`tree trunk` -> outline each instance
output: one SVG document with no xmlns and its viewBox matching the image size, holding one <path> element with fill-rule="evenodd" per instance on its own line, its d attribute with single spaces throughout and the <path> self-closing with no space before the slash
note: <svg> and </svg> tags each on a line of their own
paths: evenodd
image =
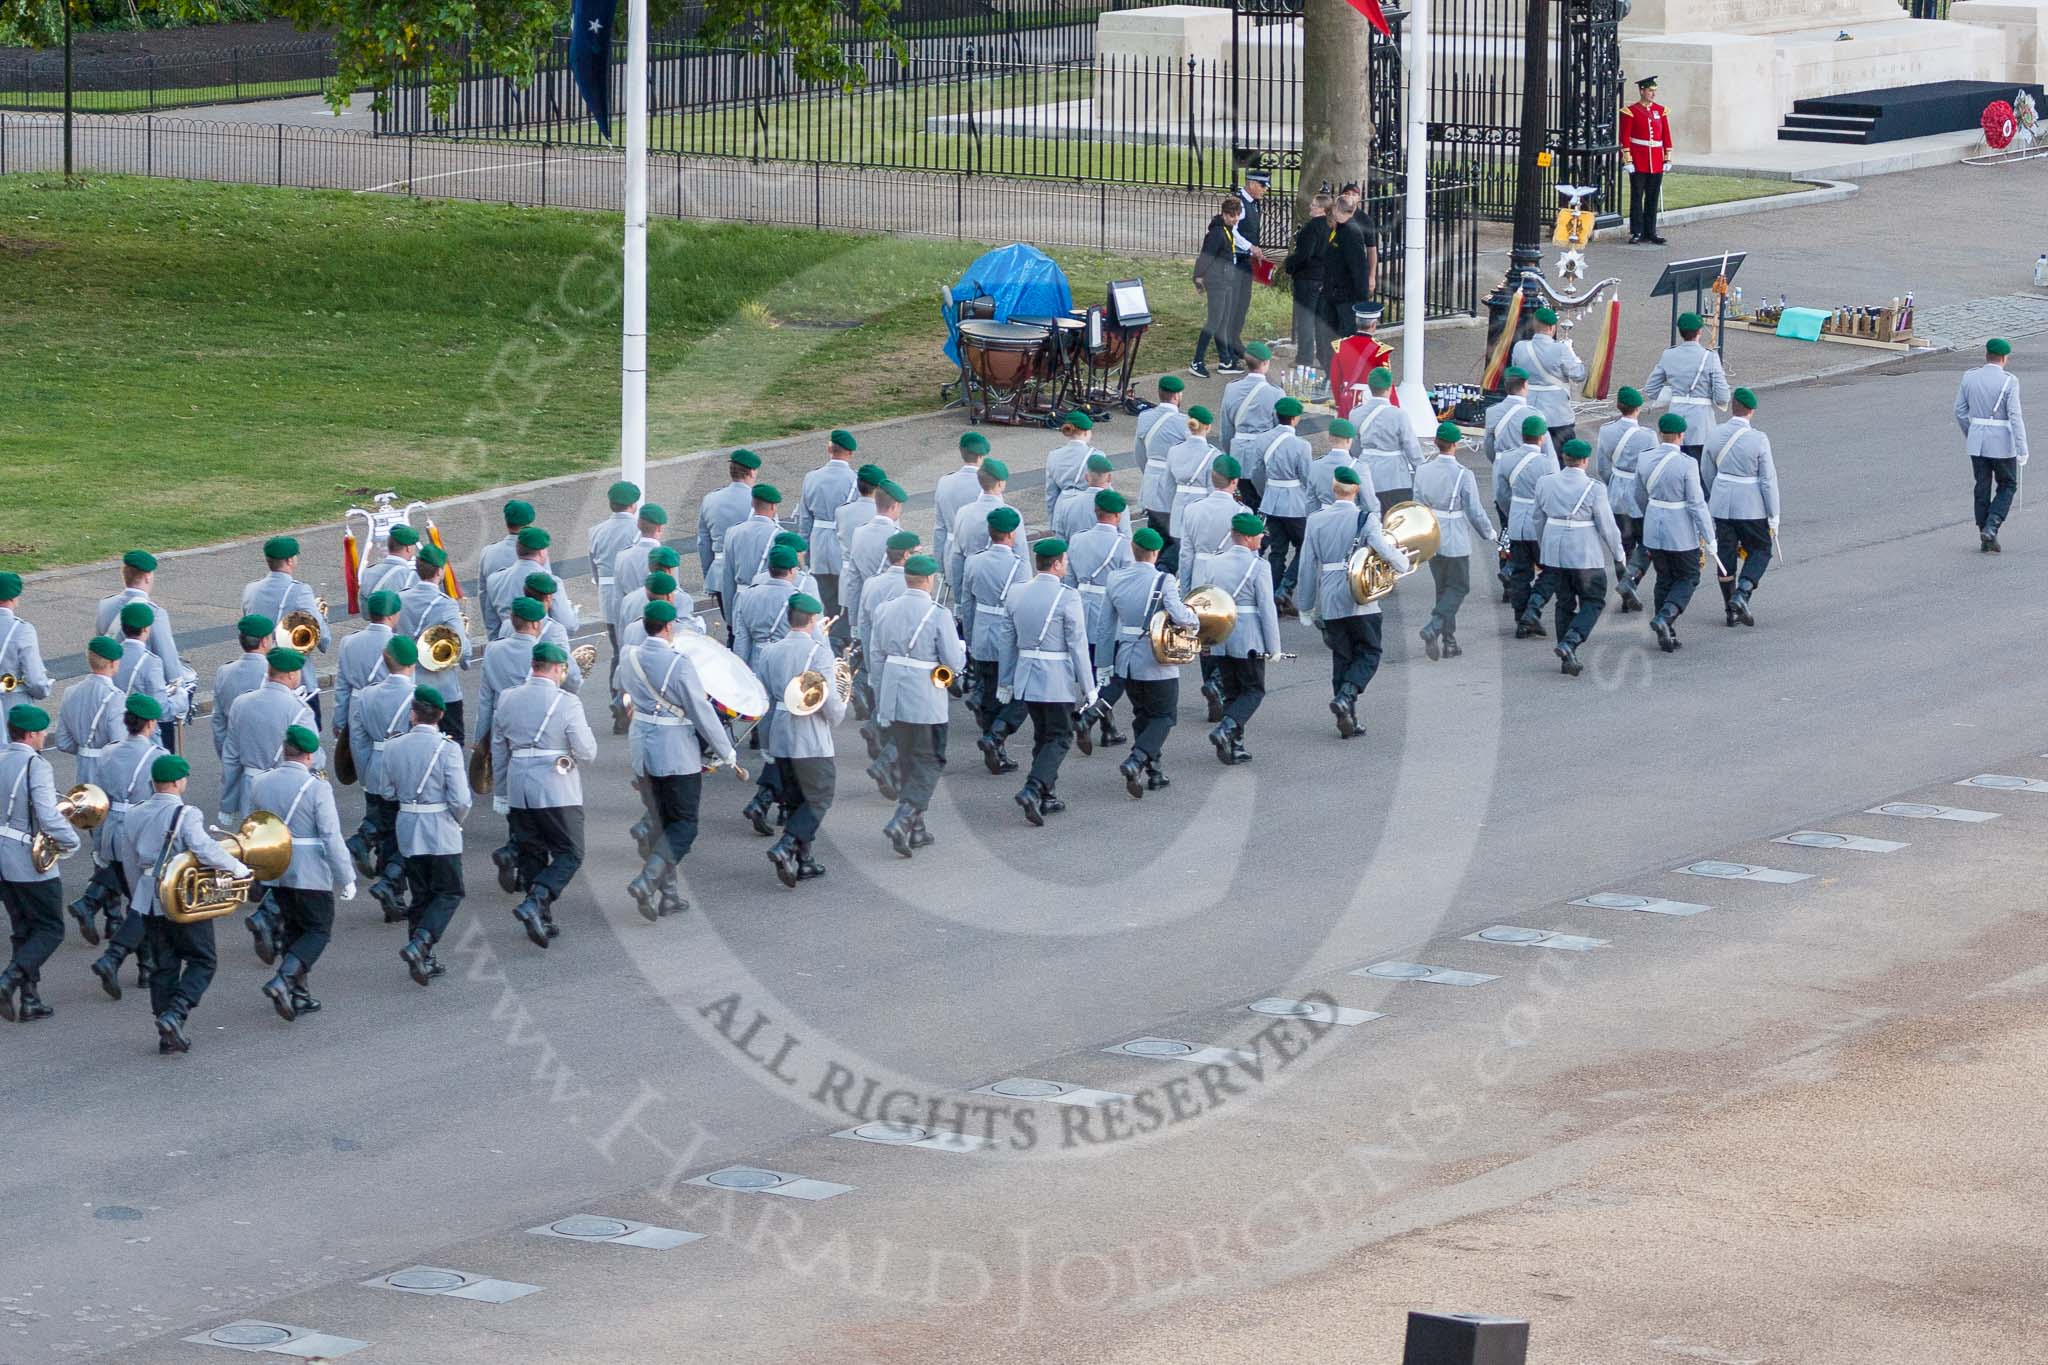
<svg viewBox="0 0 2048 1365">
<path fill-rule="evenodd" d="M 1372 141 L 1368 67 L 1369 22 L 1346 0 L 1306 0 L 1301 61 L 1301 117 L 1303 161 L 1299 191 L 1300 218 L 1305 218 L 1307 198 L 1327 181 L 1333 190 L 1352 179 L 1365 186 Z"/>
</svg>

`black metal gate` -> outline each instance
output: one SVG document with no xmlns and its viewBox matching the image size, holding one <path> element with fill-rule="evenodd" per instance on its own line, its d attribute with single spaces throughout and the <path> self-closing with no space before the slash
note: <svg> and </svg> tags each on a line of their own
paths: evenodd
<svg viewBox="0 0 2048 1365">
<path fill-rule="evenodd" d="M 1304 14 L 1304 0 L 1231 0 L 1232 34 L 1230 57 L 1230 132 L 1234 167 L 1254 164 L 1276 173 L 1277 189 L 1292 189 L 1302 164 L 1300 125 L 1301 79 L 1297 30 Z"/>
</svg>

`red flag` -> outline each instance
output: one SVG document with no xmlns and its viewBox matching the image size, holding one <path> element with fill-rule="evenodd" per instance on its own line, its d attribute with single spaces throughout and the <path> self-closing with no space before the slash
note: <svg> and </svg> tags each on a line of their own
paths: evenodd
<svg viewBox="0 0 2048 1365">
<path fill-rule="evenodd" d="M 1391 30 L 1383 14 L 1378 0 L 1349 0 L 1350 4 L 1362 14 L 1374 28 L 1383 36 L 1392 38 Z"/>
</svg>

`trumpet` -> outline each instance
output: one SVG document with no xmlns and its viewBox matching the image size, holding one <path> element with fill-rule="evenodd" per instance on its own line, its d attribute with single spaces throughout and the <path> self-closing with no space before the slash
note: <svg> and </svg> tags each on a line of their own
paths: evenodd
<svg viewBox="0 0 2048 1365">
<path fill-rule="evenodd" d="M 16 676 L 10 673 L 0 673 L 0 693 L 12 692 L 18 688 L 20 682 Z"/>
<path fill-rule="evenodd" d="M 58 812 L 76 829 L 89 832 L 103 823 L 110 811 L 110 801 L 105 791 L 91 783 L 79 783 L 69 790 L 57 803 Z M 56 842 L 48 834 L 39 832 L 31 839 L 30 848 L 32 866 L 37 873 L 47 872 L 62 855 Z"/>
<path fill-rule="evenodd" d="M 576 647 L 570 651 L 570 658 L 580 671 L 587 673 L 593 669 L 597 659 L 597 651 L 595 645 L 587 643 Z"/>
<path fill-rule="evenodd" d="M 574 772 L 577 766 L 572 756 L 565 754 L 559 756 L 554 760 L 553 767 L 557 774 L 567 776 Z"/>
<path fill-rule="evenodd" d="M 313 613 L 301 609 L 288 612 L 279 623 L 278 634 L 290 648 L 303 654 L 312 651 L 318 644 L 321 632 L 320 618 Z"/>
<path fill-rule="evenodd" d="M 220 839 L 223 848 L 250 868 L 252 875 L 241 879 L 202 865 L 189 850 L 174 857 L 157 880 L 158 897 L 167 918 L 178 923 L 197 923 L 230 914 L 245 901 L 257 881 L 272 881 L 284 874 L 291 861 L 292 836 L 282 820 L 268 811 L 256 811 L 243 822 L 238 833 Z"/>
<path fill-rule="evenodd" d="M 455 629 L 444 624 L 430 627 L 418 637 L 420 666 L 432 672 L 444 671 L 460 662 L 465 651 L 463 635 Z"/>
<path fill-rule="evenodd" d="M 954 670 L 944 664 L 940 664 L 931 669 L 930 680 L 934 688 L 947 689 L 951 687 L 955 677 Z"/>
</svg>

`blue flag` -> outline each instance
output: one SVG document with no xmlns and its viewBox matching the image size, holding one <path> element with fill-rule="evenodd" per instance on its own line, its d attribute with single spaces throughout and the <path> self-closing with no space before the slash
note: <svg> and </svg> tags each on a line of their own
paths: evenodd
<svg viewBox="0 0 2048 1365">
<path fill-rule="evenodd" d="M 610 73 L 613 25 L 618 0 L 573 0 L 570 45 L 570 66 L 577 88 L 603 136 L 610 140 Z"/>
</svg>

